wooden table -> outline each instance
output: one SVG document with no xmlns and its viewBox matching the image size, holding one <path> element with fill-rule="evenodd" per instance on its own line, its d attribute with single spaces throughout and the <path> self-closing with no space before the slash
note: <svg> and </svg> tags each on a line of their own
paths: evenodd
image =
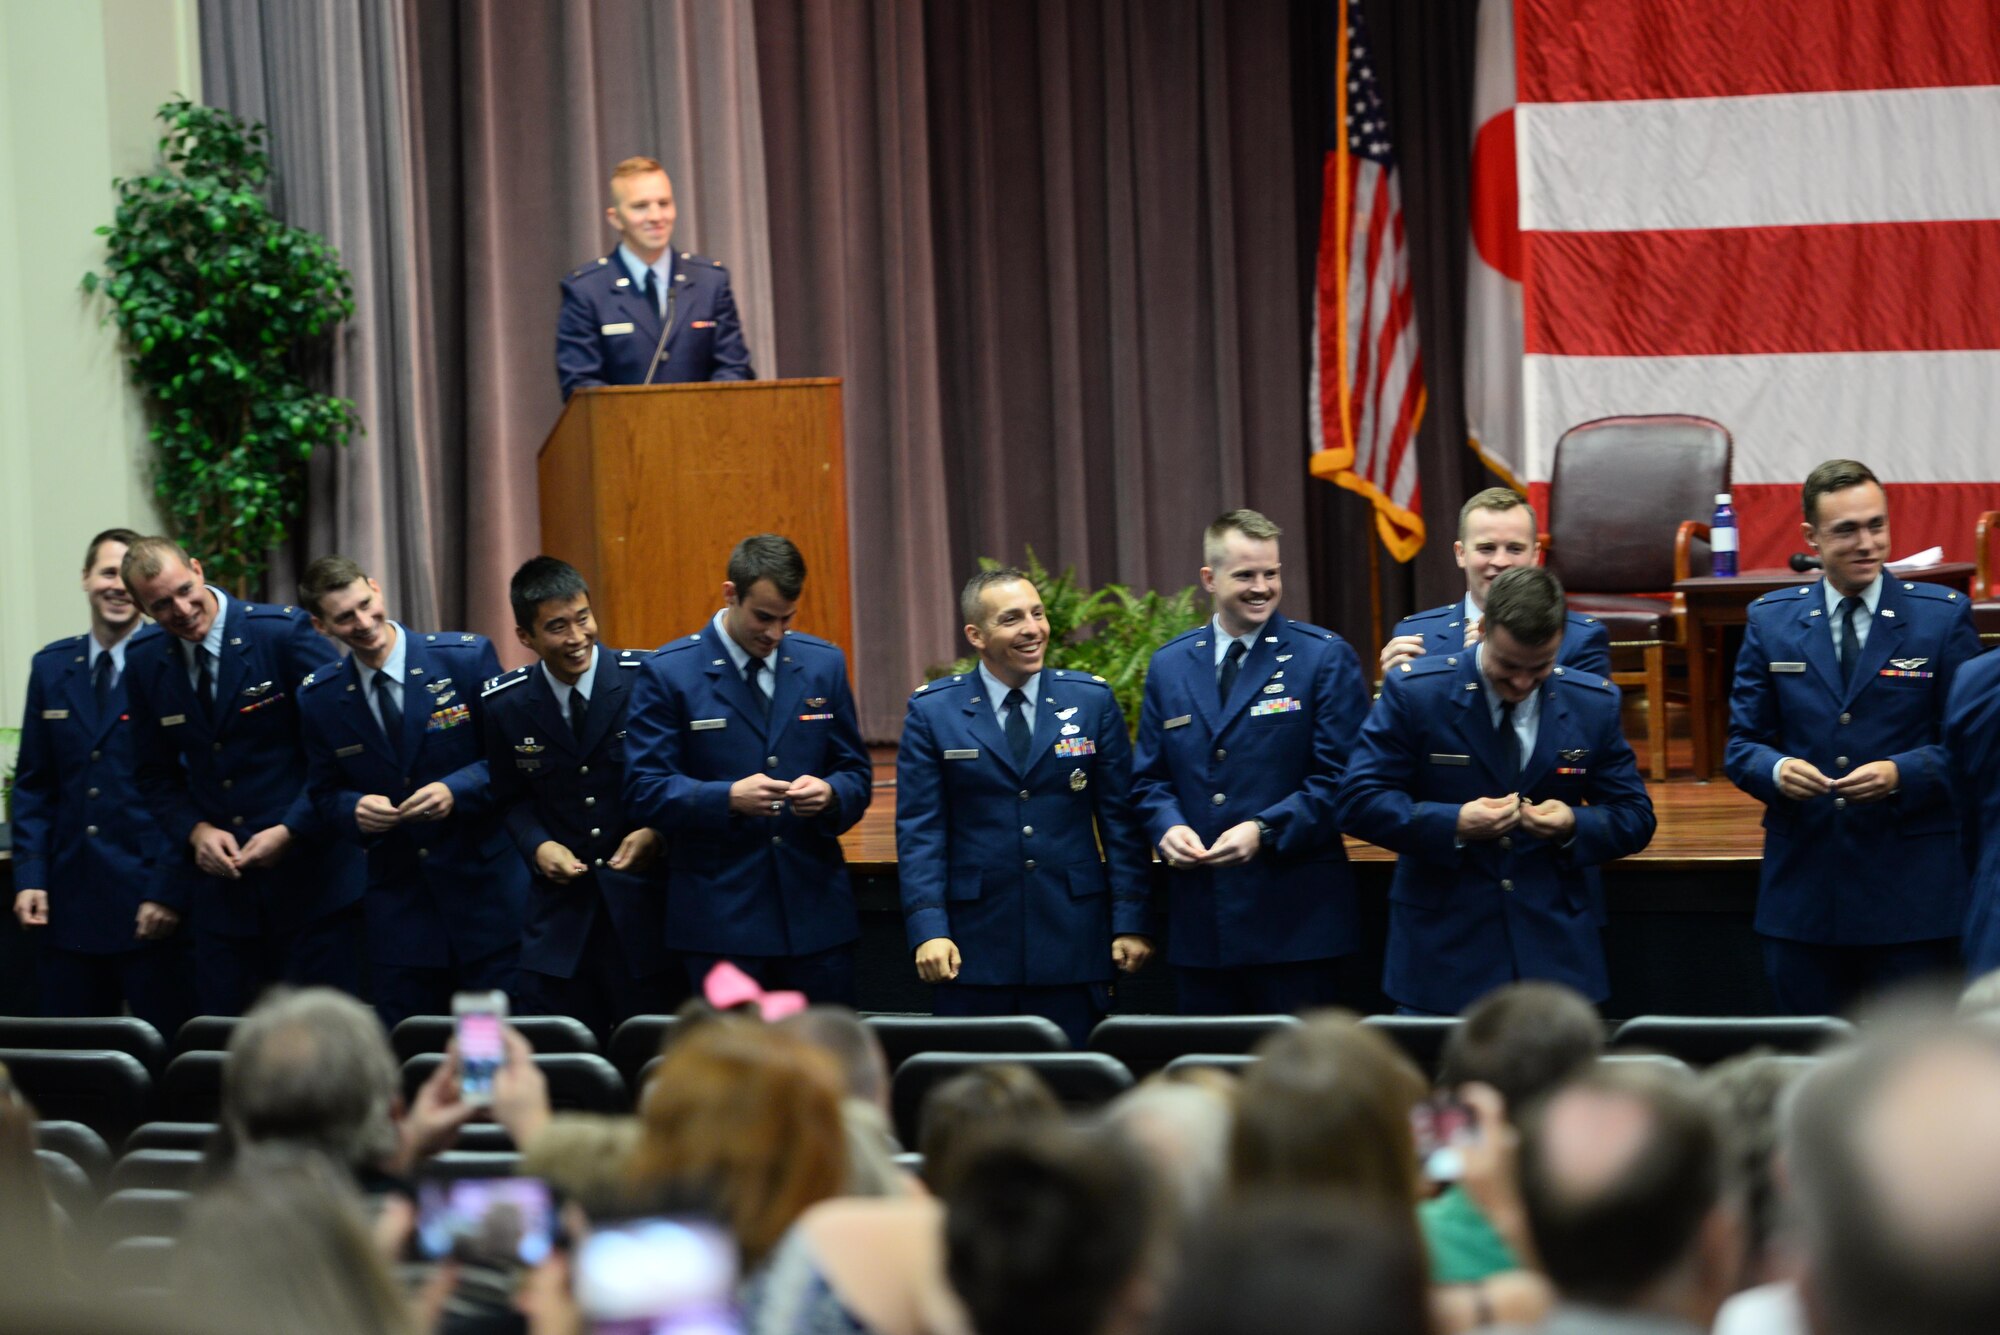
<svg viewBox="0 0 2000 1335">
<path fill-rule="evenodd" d="M 1719 764 L 1726 725 L 1723 711 L 1733 673 L 1730 665 L 1722 660 L 1720 631 L 1725 627 L 1746 625 L 1748 605 L 1764 594 L 1821 579 L 1818 571 L 1801 573 L 1782 568 L 1745 569 L 1738 577 L 1696 577 L 1675 582 L 1673 588 L 1684 604 L 1694 776 L 1699 780 L 1712 779 Z M 1968 595 L 1975 567 L 1972 563 L 1958 562 L 1887 572 L 1890 577 L 1946 585 Z"/>
</svg>

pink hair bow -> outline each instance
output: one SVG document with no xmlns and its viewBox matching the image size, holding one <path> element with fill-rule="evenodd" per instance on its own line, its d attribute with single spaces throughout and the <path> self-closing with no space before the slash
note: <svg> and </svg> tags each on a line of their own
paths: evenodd
<svg viewBox="0 0 2000 1335">
<path fill-rule="evenodd" d="M 726 1011 L 745 1004 L 754 1003 L 764 1022 L 775 1022 L 805 1009 L 808 1003 L 804 994 L 797 991 L 766 991 L 752 978 L 730 961 L 717 962 L 705 978 L 703 991 L 706 1001 L 718 1010 Z"/>
</svg>

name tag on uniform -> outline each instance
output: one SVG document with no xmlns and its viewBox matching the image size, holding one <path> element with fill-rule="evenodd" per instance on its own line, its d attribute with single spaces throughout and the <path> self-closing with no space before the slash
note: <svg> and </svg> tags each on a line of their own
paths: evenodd
<svg viewBox="0 0 2000 1335">
<path fill-rule="evenodd" d="M 1440 765 L 1463 766 L 1469 766 L 1471 762 L 1470 756 L 1465 754 L 1452 754 L 1434 753 L 1429 756 L 1430 763 Z"/>
<path fill-rule="evenodd" d="M 356 744 L 336 749 L 335 754 L 336 758 L 344 758 L 363 753 L 366 749 L 364 745 Z"/>
<path fill-rule="evenodd" d="M 164 716 L 160 720 L 160 726 L 165 727 L 183 725 L 186 721 L 186 715 L 177 714 Z"/>
<path fill-rule="evenodd" d="M 1163 725 L 1163 730 L 1169 730 L 1189 725 L 1191 721 L 1192 715 L 1182 715 L 1166 720 Z"/>
<path fill-rule="evenodd" d="M 694 731 L 701 731 L 722 729 L 727 726 L 727 718 L 712 718 L 710 719 L 699 719 L 691 721 L 690 728 Z"/>
<path fill-rule="evenodd" d="M 1801 661 L 1793 662 L 1784 662 L 1774 661 L 1768 663 L 1768 671 L 1772 673 L 1782 673 L 1803 674 L 1807 669 L 1807 664 Z"/>
<path fill-rule="evenodd" d="M 70 711 L 66 709 L 44 709 L 39 716 L 44 720 L 66 720 L 70 715 Z"/>
<path fill-rule="evenodd" d="M 966 760 L 979 758 L 981 751 L 977 748 L 969 749 L 947 749 L 943 754 L 943 758 L 947 760 Z"/>
<path fill-rule="evenodd" d="M 601 325 L 600 334 L 605 336 L 631 334 L 636 327 L 630 322 L 621 322 Z"/>
</svg>

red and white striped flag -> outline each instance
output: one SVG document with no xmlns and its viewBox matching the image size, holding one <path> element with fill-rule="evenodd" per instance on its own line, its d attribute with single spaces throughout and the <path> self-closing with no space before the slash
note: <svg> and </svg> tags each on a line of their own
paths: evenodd
<svg viewBox="0 0 2000 1335">
<path fill-rule="evenodd" d="M 1473 104 L 1473 128 L 1465 360 L 1465 398 L 1469 444 L 1489 468 L 1519 491 L 1527 475 L 1524 435 L 1522 262 L 1514 116 L 1516 96 L 1512 0 L 1482 0 L 1478 12 Z"/>
<path fill-rule="evenodd" d="M 1425 408 L 1425 395 L 1410 285 L 1406 241 L 1390 133 L 1358 0 L 1337 0 L 1340 31 L 1335 69 L 1343 95 L 1335 98 L 1325 146 L 1315 309 L 1313 388 L 1309 412 L 1312 473 L 1371 499 L 1381 540 L 1398 561 L 1408 561 L 1424 544 L 1415 436 Z"/>
<path fill-rule="evenodd" d="M 1516 0 L 1529 477 L 1545 481 L 1553 443 L 1567 426 L 1610 414 L 1699 413 L 1729 426 L 1736 440 L 1734 499 L 1745 567 L 1779 565 L 1798 545 L 1798 483 L 1817 461 L 1842 456 L 1868 461 L 1889 484 L 1897 555 L 1939 543 L 1951 559 L 1968 559 L 1977 513 L 2000 504 L 2000 450 L 1992 441 L 2000 410 L 2000 28 L 1997 0 L 1761 0 L 1743 5 L 1691 0 Z"/>
</svg>

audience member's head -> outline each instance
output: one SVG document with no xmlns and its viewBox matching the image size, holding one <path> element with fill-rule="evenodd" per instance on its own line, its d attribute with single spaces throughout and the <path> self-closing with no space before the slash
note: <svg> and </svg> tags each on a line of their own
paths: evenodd
<svg viewBox="0 0 2000 1335">
<path fill-rule="evenodd" d="M 1186 1254 L 1177 1280 L 1165 1303 L 1157 1335 L 1426 1335 L 1431 1331 L 1427 1266 L 1417 1232 L 1408 1217 L 1399 1217 L 1379 1205 L 1320 1194 L 1270 1195 L 1234 1208 L 1205 1226 Z"/>
<path fill-rule="evenodd" d="M 0 1064 L 0 1251 L 11 1273 L 22 1283 L 32 1287 L 53 1274 L 57 1255 L 54 1212 L 36 1152 L 36 1111 L 16 1088 L 6 1067 Z"/>
<path fill-rule="evenodd" d="M 838 1063 L 843 1077 L 845 1096 L 876 1106 L 886 1114 L 889 1108 L 890 1071 L 884 1050 L 872 1030 L 850 1008 L 831 1005 L 814 1005 L 779 1022 L 776 1026 L 827 1052 Z"/>
<path fill-rule="evenodd" d="M 314 1153 L 265 1148 L 244 1153 L 228 1174 L 195 1199 L 176 1253 L 179 1301 L 192 1314 L 223 1300 L 231 1310 L 255 1314 L 261 1330 L 300 1335 L 370 1335 L 416 1331 L 415 1319 L 376 1245 L 354 1187 L 341 1170 Z"/>
<path fill-rule="evenodd" d="M 948 1195 L 961 1153 L 990 1134 L 1057 1120 L 1062 1116 L 1061 1106 L 1043 1080 L 1028 1068 L 1017 1064 L 997 1063 L 976 1068 L 939 1083 L 927 1092 L 920 1109 L 918 1150 L 923 1155 L 925 1180 L 938 1195 Z"/>
<path fill-rule="evenodd" d="M 1229 1146 L 1234 1114 L 1233 1091 L 1204 1084 L 1152 1078 L 1119 1096 L 1104 1110 L 1103 1124 L 1142 1152 L 1151 1162 L 1156 1175 L 1185 1225 L 1204 1219 L 1219 1197 L 1227 1177 Z"/>
<path fill-rule="evenodd" d="M 1121 1335 L 1141 1329 L 1152 1308 L 1152 1265 L 1161 1236 L 1158 1206 L 1146 1162 L 1119 1138 L 1049 1122 L 1007 1133 L 995 1132 L 968 1151 L 946 1195 L 946 1271 L 978 1335 Z"/>
<path fill-rule="evenodd" d="M 1740 1231 L 1733 1194 L 1728 1190 L 1720 1130 L 1692 1079 L 1651 1068 L 1598 1065 L 1562 1086 L 1526 1117 L 1518 1153 L 1521 1190 L 1530 1230 L 1544 1270 L 1565 1301 L 1603 1308 L 1666 1314 L 1707 1328 L 1740 1274 Z"/>
<path fill-rule="evenodd" d="M 2000 1133 L 2000 1040 L 1982 1025 L 1939 1025 L 1920 1032 L 1896 1027 L 1873 1035 L 1852 1050 L 1830 1056 L 1803 1078 L 1783 1109 L 1786 1163 L 1806 1265 L 1802 1293 L 1815 1330 L 1825 1335 L 1970 1335 L 2000 1330 Z"/>
<path fill-rule="evenodd" d="M 1429 1092 L 1419 1071 L 1379 1032 L 1340 1014 L 1323 1014 L 1268 1037 L 1257 1048 L 1261 1059 L 1243 1079 L 1231 1145 L 1231 1182 L 1238 1195 L 1272 1189 L 1339 1189 L 1403 1212 L 1414 1211 L 1420 1178 L 1410 1112 Z"/>
<path fill-rule="evenodd" d="M 1965 1020 L 1991 1022 L 2000 1021 L 2000 968 L 1984 973 L 1965 987 L 1957 1002 L 1958 1015 Z"/>
<path fill-rule="evenodd" d="M 399 1102 L 399 1069 L 376 1012 L 347 994 L 330 988 L 272 991 L 233 1030 L 222 1084 L 221 1117 L 226 1136 L 238 1151 L 255 1145 L 278 1144 L 314 1150 L 351 1169 L 375 1168 L 394 1155 L 400 1140 L 394 1116 Z"/>
<path fill-rule="evenodd" d="M 1475 1002 L 1448 1036 L 1441 1059 L 1438 1085 L 1448 1091 L 1473 1082 L 1489 1085 L 1503 1097 L 1509 1118 L 1518 1118 L 1529 1105 L 1596 1060 L 1604 1048 L 1604 1025 L 1592 1005 L 1574 990 L 1552 982 L 1528 981 L 1504 985 Z"/>
<path fill-rule="evenodd" d="M 1775 1169 L 1778 1141 L 1779 1103 L 1804 1070 L 1801 1059 L 1758 1050 L 1717 1064 L 1702 1073 L 1698 1083 L 1720 1125 L 1729 1178 L 1738 1189 L 1743 1211 L 1746 1283 L 1758 1283 L 1770 1278 L 1773 1245 L 1777 1235 L 1779 1216 Z"/>
<path fill-rule="evenodd" d="M 833 1059 L 793 1034 L 744 1019 L 717 1019 L 675 1037 L 641 1103 L 642 1136 L 631 1163 L 636 1190 L 710 1202 L 735 1235 L 747 1267 L 759 1264 L 805 1208 L 840 1191 L 847 1165 L 840 1108 L 842 1083 Z"/>
</svg>

